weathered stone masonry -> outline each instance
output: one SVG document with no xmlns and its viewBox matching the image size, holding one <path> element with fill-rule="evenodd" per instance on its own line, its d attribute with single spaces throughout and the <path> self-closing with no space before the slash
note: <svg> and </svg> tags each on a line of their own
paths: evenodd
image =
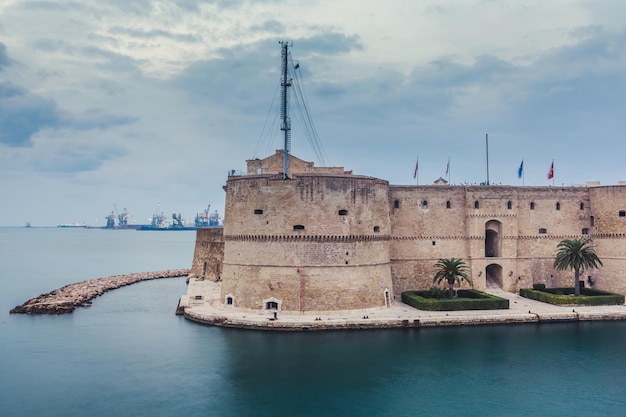
<svg viewBox="0 0 626 417">
<path fill-rule="evenodd" d="M 484 289 L 489 283 L 513 292 L 538 282 L 551 286 L 570 286 L 573 278 L 571 272 L 558 272 L 551 268 L 557 245 L 562 239 L 590 236 L 605 267 L 584 274 L 585 284 L 626 294 L 626 186 L 579 187 L 452 186 L 448 185 L 410 186 L 389 185 L 387 181 L 345 173 L 342 168 L 335 168 L 331 174 L 311 167 L 304 173 L 294 173 L 290 179 L 282 180 L 275 172 L 229 177 L 227 181 L 224 229 L 198 229 L 192 273 L 207 279 L 222 279 L 222 302 L 235 308 L 258 310 L 318 311 L 356 309 L 389 306 L 397 295 L 408 289 L 431 288 L 435 262 L 441 258 L 461 258 L 468 263 L 475 288 Z M 266 161 L 254 160 L 257 172 L 268 172 Z"/>
</svg>

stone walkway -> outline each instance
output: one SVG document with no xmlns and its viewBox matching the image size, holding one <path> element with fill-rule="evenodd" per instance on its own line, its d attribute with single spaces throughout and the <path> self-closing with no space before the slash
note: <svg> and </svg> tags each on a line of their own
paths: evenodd
<svg viewBox="0 0 626 417">
<path fill-rule="evenodd" d="M 609 320 L 626 320 L 626 305 L 583 307 L 570 307 L 556 306 L 524 298 L 501 290 L 490 291 L 510 300 L 510 308 L 506 310 L 483 310 L 447 312 L 418 310 L 403 303 L 397 297 L 390 308 L 375 308 L 359 310 L 312 312 L 278 312 L 275 320 L 273 311 L 242 310 L 219 302 L 221 283 L 190 278 L 187 294 L 181 297 L 178 311 L 188 319 L 205 324 L 228 327 L 275 330 L 293 330 L 363 329 L 374 328 L 422 327 L 519 323 L 536 323 L 564 321 Z"/>
</svg>

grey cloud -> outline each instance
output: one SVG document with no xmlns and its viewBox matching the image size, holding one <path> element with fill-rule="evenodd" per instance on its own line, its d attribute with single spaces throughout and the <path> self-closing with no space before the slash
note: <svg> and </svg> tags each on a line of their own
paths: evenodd
<svg viewBox="0 0 626 417">
<path fill-rule="evenodd" d="M 259 25 L 254 25 L 250 27 L 251 31 L 259 33 L 280 34 L 285 32 L 285 26 L 278 21 L 274 20 L 268 20 Z"/>
<path fill-rule="evenodd" d="M 1 41 L 0 43 L 0 69 L 1 71 L 3 67 L 5 67 L 9 66 L 10 62 L 6 49 L 6 47 Z"/>
<path fill-rule="evenodd" d="M 325 55 L 334 55 L 346 53 L 356 50 L 362 50 L 363 48 L 360 39 L 357 35 L 348 36 L 344 34 L 335 32 L 328 32 L 305 38 L 301 38 L 294 41 L 298 46 L 298 50 L 305 54 L 310 53 Z"/>
<path fill-rule="evenodd" d="M 218 50 L 219 58 L 194 63 L 172 80 L 171 84 L 186 91 L 192 96 L 201 101 L 208 101 L 233 105 L 239 107 L 244 103 L 251 109 L 258 111 L 255 100 L 257 91 L 265 86 L 271 88 L 274 84 L 270 77 L 274 75 L 278 76 L 278 64 L 280 56 L 280 51 L 273 42 L 263 42 L 252 46 Z M 275 62 L 267 57 L 272 55 L 276 56 Z M 272 69 L 276 69 L 275 74 L 272 74 Z"/>
<path fill-rule="evenodd" d="M 64 114 L 54 101 L 28 91 L 23 88 L 4 81 L 0 86 L 0 142 L 11 147 L 28 147 L 32 145 L 32 136 L 39 131 L 46 128 L 71 127 L 78 130 L 103 129 L 115 126 L 130 124 L 138 120 L 135 116 L 119 115 L 105 113 L 98 110 L 89 110 L 83 115 Z"/>
<path fill-rule="evenodd" d="M 200 35 L 185 33 L 180 34 L 160 29 L 144 31 L 146 30 L 127 28 L 118 26 L 111 28 L 111 32 L 115 34 L 121 34 L 136 38 L 146 39 L 157 38 L 165 38 L 187 43 L 197 43 L 202 41 L 202 37 Z"/>
<path fill-rule="evenodd" d="M 125 55 L 118 54 L 102 48 L 94 46 L 80 47 L 58 39 L 40 39 L 31 44 L 36 49 L 45 52 L 62 52 L 71 56 L 79 56 L 100 68 L 105 68 L 113 70 L 117 73 L 124 72 L 131 72 L 138 73 L 139 69 L 135 60 Z M 102 40 L 99 36 L 97 40 Z"/>
<path fill-rule="evenodd" d="M 0 142 L 12 147 L 23 147 L 31 145 L 31 136 L 39 130 L 45 127 L 58 125 L 60 121 L 58 110 L 55 102 L 27 91 L 10 83 L 5 82 L 0 84 L 0 129 Z"/>
<path fill-rule="evenodd" d="M 220 58 L 194 63 L 173 80 L 172 84 L 189 92 L 196 97 L 204 96 L 201 100 L 230 103 L 235 99 L 234 106 L 256 112 L 260 111 L 258 103 L 267 103 L 273 88 L 279 80 L 280 47 L 276 41 L 262 41 L 254 44 L 236 48 L 222 49 L 216 52 Z M 306 59 L 307 55 L 315 54 L 317 59 L 362 48 L 358 37 L 331 32 L 311 37 L 294 40 L 298 51 L 298 58 Z M 319 91 L 320 95 L 338 94 L 342 91 L 340 87 L 327 86 Z M 264 91 L 260 97 L 258 91 Z M 261 112 L 267 107 L 263 106 Z"/>
<path fill-rule="evenodd" d="M 91 171 L 97 170 L 104 162 L 118 158 L 127 154 L 127 151 L 117 146 L 109 146 L 99 147 L 91 145 L 88 140 L 77 141 L 69 142 L 63 146 L 58 146 L 53 149 L 48 149 L 45 153 L 45 158 L 40 158 L 33 164 L 32 169 L 36 171 L 55 173 L 71 173 Z M 66 134 L 70 135 L 72 133 L 68 132 Z"/>
</svg>

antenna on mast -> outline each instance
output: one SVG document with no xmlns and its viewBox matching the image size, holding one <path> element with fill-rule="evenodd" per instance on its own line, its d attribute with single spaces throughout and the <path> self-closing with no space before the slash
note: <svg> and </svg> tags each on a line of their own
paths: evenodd
<svg viewBox="0 0 626 417">
<path fill-rule="evenodd" d="M 281 129 L 284 133 L 283 171 L 282 178 L 287 180 L 289 176 L 289 158 L 291 143 L 291 122 L 288 113 L 288 102 L 287 104 L 288 89 L 291 85 L 291 79 L 288 75 L 288 42 L 280 41 L 282 48 L 282 65 L 281 88 L 281 100 L 280 115 L 282 120 Z"/>
</svg>

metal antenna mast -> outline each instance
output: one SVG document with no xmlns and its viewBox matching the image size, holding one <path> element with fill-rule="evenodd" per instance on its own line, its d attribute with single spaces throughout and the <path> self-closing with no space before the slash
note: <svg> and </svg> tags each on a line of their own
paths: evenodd
<svg viewBox="0 0 626 417">
<path fill-rule="evenodd" d="M 287 101 L 288 97 L 288 89 L 291 85 L 291 79 L 288 75 L 288 42 L 281 41 L 280 43 L 282 47 L 282 62 L 281 93 L 281 104 L 280 115 L 282 119 L 281 130 L 284 131 L 284 142 L 283 165 L 283 179 L 288 179 L 289 175 L 289 158 L 291 143 L 291 123 L 288 114 L 288 105 Z"/>
<path fill-rule="evenodd" d="M 489 176 L 489 155 L 488 138 L 488 134 L 486 134 L 486 160 L 487 176 L 486 185 L 490 185 Z"/>
</svg>

